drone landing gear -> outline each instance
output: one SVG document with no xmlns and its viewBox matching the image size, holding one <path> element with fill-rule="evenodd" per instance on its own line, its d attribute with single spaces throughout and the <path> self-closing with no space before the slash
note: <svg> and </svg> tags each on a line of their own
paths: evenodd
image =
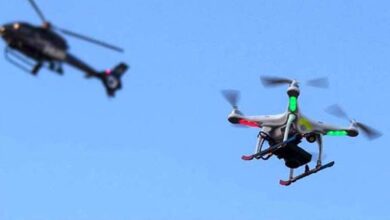
<svg viewBox="0 0 390 220">
<path fill-rule="evenodd" d="M 291 169 L 290 177 L 289 180 L 285 181 L 286 180 L 280 180 L 280 184 L 284 186 L 287 186 L 296 181 L 310 175 L 322 170 L 333 166 L 335 162 L 333 161 L 324 165 L 316 166 L 315 168 L 311 169 L 310 170 L 307 164 L 305 167 L 305 172 L 295 177 L 293 177 L 292 172 L 293 169 Z"/>
<path fill-rule="evenodd" d="M 286 146 L 290 143 L 301 139 L 300 135 L 295 135 L 283 142 L 281 142 L 272 146 L 267 149 L 251 155 L 244 155 L 240 158 L 243 160 L 250 161 L 248 160 L 253 160 L 254 158 L 258 159 L 263 158 L 264 159 L 268 159 L 269 157 L 265 155 L 271 155 L 278 150 Z M 259 134 L 259 138 L 263 138 L 265 137 L 260 137 L 263 134 Z M 266 156 L 266 158 L 264 158 L 262 157 Z M 260 139 L 263 140 L 265 139 Z M 261 143 L 262 145 L 262 140 Z"/>
</svg>

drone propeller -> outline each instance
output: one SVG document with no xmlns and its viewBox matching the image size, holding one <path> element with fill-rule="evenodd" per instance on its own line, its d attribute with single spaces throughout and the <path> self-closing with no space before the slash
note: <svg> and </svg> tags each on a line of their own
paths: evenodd
<svg viewBox="0 0 390 220">
<path fill-rule="evenodd" d="M 240 98 L 240 92 L 237 90 L 222 90 L 221 92 L 222 94 L 229 103 L 233 108 L 233 109 L 237 109 L 238 107 L 237 105 Z"/>
<path fill-rule="evenodd" d="M 324 88 L 324 89 L 329 87 L 329 81 L 327 77 L 320 77 L 322 78 L 317 78 L 306 81 L 306 85 L 318 88 Z"/>
<path fill-rule="evenodd" d="M 346 113 L 339 105 L 335 104 L 333 105 L 332 105 L 326 108 L 325 111 L 326 112 L 329 114 L 330 114 L 336 117 L 345 119 L 350 121 L 350 120 L 347 114 Z"/>
<path fill-rule="evenodd" d="M 288 84 L 292 83 L 292 80 L 287 78 L 276 77 L 268 76 L 262 76 L 260 77 L 262 84 L 266 87 L 274 87 L 286 84 Z"/>
<path fill-rule="evenodd" d="M 53 28 L 57 31 L 69 36 L 92 43 L 99 46 L 119 52 L 124 52 L 124 50 L 123 49 L 101 41 L 80 34 L 64 29 L 51 25 L 51 23 L 46 20 L 42 12 L 34 0 L 29 0 L 30 3 L 42 21 L 45 28 L 49 29 Z"/>
<path fill-rule="evenodd" d="M 350 119 L 350 118 L 346 113 L 339 105 L 335 104 L 331 106 L 330 106 L 324 110 L 327 112 L 327 113 L 337 117 L 345 119 L 349 121 L 355 125 L 359 130 L 361 130 L 364 135 L 370 140 L 372 140 L 380 137 L 382 134 L 381 132 L 360 122 Z"/>
<path fill-rule="evenodd" d="M 294 81 L 291 79 L 281 77 L 263 76 L 260 77 L 263 86 L 268 87 L 274 87 L 287 84 L 287 85 L 292 83 Z M 329 86 L 329 82 L 327 77 L 321 77 L 323 78 L 318 78 L 310 80 L 307 81 L 306 84 L 307 85 L 314 87 L 321 88 L 328 88 Z"/>
<path fill-rule="evenodd" d="M 242 112 L 238 110 L 238 104 L 240 97 L 240 92 L 237 90 L 222 90 L 221 92 L 224 97 L 229 103 L 232 107 L 237 113 L 242 114 Z M 230 124 L 234 127 L 239 128 L 247 128 L 249 127 L 239 124 Z"/>
</svg>

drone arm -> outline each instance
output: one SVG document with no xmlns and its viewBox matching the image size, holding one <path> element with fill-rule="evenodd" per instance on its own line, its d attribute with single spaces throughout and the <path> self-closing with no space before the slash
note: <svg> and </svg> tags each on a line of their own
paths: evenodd
<svg viewBox="0 0 390 220">
<path fill-rule="evenodd" d="M 239 110 L 234 109 L 230 115 L 228 117 L 228 121 L 232 123 L 233 124 L 238 124 L 250 127 L 253 127 L 260 128 L 264 126 L 275 126 L 282 125 L 286 120 L 286 114 L 274 115 L 269 115 L 251 116 L 247 116 L 243 115 Z"/>
<path fill-rule="evenodd" d="M 323 134 L 321 135 L 338 136 L 349 136 L 354 137 L 358 135 L 358 131 L 356 127 L 355 127 L 352 123 L 350 127 L 343 127 L 335 126 L 323 123 L 324 122 L 318 122 L 310 121 L 311 126 L 313 131 L 316 133 Z"/>
<path fill-rule="evenodd" d="M 317 166 L 321 166 L 322 162 L 322 157 L 323 147 L 322 136 L 321 134 L 317 134 L 316 137 L 316 141 L 318 145 L 319 149 L 319 152 L 317 160 Z"/>
<path fill-rule="evenodd" d="M 296 115 L 294 114 L 290 114 L 289 113 L 287 122 L 286 127 L 286 129 L 285 129 L 283 141 L 285 141 L 289 138 L 288 137 L 290 130 L 291 126 L 293 122 L 296 118 Z"/>
</svg>

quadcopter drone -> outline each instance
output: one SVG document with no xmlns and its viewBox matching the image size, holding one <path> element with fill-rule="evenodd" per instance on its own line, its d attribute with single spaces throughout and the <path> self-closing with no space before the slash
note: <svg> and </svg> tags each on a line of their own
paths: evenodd
<svg viewBox="0 0 390 220">
<path fill-rule="evenodd" d="M 25 22 L 18 22 L 6 24 L 0 28 L 0 35 L 5 41 L 7 45 L 5 49 L 5 57 L 9 62 L 26 71 L 36 75 L 45 63 L 49 69 L 59 74 L 63 74 L 62 64 L 66 63 L 84 72 L 88 78 L 93 77 L 101 80 L 104 85 L 109 96 L 114 96 L 116 91 L 121 88 L 121 77 L 129 67 L 124 63 L 119 64 L 111 70 L 101 71 L 97 71 L 73 55 L 68 52 L 68 45 L 64 38 L 59 35 L 58 32 L 110 49 L 123 53 L 122 49 L 94 39 L 54 26 L 46 20 L 43 14 L 33 0 L 28 0 L 43 22 L 43 26 L 35 26 Z"/>
<path fill-rule="evenodd" d="M 364 134 L 370 139 L 374 139 L 382 135 L 381 133 L 370 127 L 354 120 L 350 120 L 350 125 L 347 127 L 340 127 L 331 125 L 318 121 L 314 121 L 309 119 L 302 114 L 298 104 L 298 99 L 300 92 L 299 83 L 297 80 L 275 77 L 265 77 L 261 77 L 262 84 L 266 87 L 271 87 L 283 85 L 288 85 L 287 92 L 289 100 L 287 109 L 284 113 L 275 115 L 253 116 L 246 116 L 239 110 L 237 104 L 239 97 L 239 92 L 235 90 L 227 90 L 221 91 L 233 108 L 232 112 L 228 116 L 228 121 L 233 124 L 262 129 L 258 134 L 256 148 L 254 154 L 242 156 L 242 159 L 247 161 L 255 159 L 267 160 L 273 156 L 284 160 L 285 164 L 290 169 L 289 180 L 280 180 L 281 185 L 287 186 L 296 181 L 326 168 L 334 166 L 334 161 L 324 164 L 322 163 L 323 149 L 322 137 L 326 135 L 329 136 L 346 136 L 355 137 L 359 135 L 359 131 Z M 310 169 L 308 164 L 312 159 L 312 155 L 297 145 L 301 143 L 302 139 L 306 139 L 309 143 L 317 143 L 319 152 L 315 168 Z M 339 117 L 349 119 L 346 113 L 337 105 L 333 105 L 326 110 L 329 113 Z M 326 77 L 307 81 L 308 85 L 316 87 L 325 88 L 329 85 Z M 294 176 L 294 169 L 305 166 L 305 170 L 301 175 Z M 262 149 L 265 142 L 269 145 L 267 149 Z"/>
</svg>

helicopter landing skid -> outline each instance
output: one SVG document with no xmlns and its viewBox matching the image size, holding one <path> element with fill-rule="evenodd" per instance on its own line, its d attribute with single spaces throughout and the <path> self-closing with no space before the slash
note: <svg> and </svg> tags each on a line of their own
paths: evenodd
<svg viewBox="0 0 390 220">
<path fill-rule="evenodd" d="M 243 160 L 250 161 L 248 160 L 253 160 L 254 158 L 258 159 L 266 155 L 272 154 L 274 152 L 279 149 L 284 147 L 291 142 L 295 141 L 302 137 L 299 135 L 294 135 L 285 141 L 277 144 L 273 146 L 272 146 L 267 149 L 255 154 L 249 155 L 244 155 L 240 158 Z"/>
<path fill-rule="evenodd" d="M 286 181 L 281 179 L 279 183 L 284 186 L 287 186 L 296 181 L 310 175 L 322 170 L 333 166 L 335 162 L 333 161 L 321 166 L 319 166 L 310 170 L 308 170 L 301 174 Z"/>
<path fill-rule="evenodd" d="M 7 61 L 11 63 L 17 67 L 29 73 L 33 73 L 31 69 L 35 66 L 35 64 L 31 62 L 32 61 L 28 59 L 19 54 L 13 49 L 9 47 L 6 47 L 4 51 L 4 55 Z"/>
<path fill-rule="evenodd" d="M 36 61 L 32 59 L 30 59 L 22 54 L 15 50 L 10 47 L 6 47 L 4 53 L 4 55 L 7 61 L 26 72 L 30 73 L 35 76 L 35 74 L 36 76 L 42 67 L 43 67 L 48 69 L 59 74 L 59 75 L 63 75 L 63 70 L 61 64 L 62 63 L 54 62 L 49 62 L 49 65 L 44 65 L 46 64 L 41 61 L 34 62 Z"/>
</svg>

